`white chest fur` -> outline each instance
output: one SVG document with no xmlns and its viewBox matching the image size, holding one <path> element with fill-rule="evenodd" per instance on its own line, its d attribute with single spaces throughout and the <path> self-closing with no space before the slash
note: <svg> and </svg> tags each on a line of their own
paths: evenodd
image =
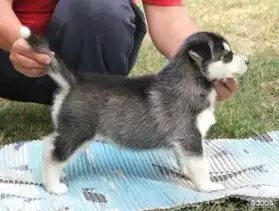
<svg viewBox="0 0 279 211">
<path fill-rule="evenodd" d="M 215 112 L 215 108 L 216 95 L 216 91 L 213 89 L 210 93 L 208 97 L 208 101 L 210 102 L 210 107 L 209 107 L 201 112 L 197 117 L 196 121 L 196 125 L 200 132 L 203 138 L 204 138 L 212 125 L 216 123 L 214 112 Z"/>
</svg>

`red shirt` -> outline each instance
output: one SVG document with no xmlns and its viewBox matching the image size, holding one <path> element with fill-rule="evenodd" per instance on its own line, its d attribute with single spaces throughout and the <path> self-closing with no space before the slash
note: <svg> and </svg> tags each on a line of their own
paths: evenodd
<svg viewBox="0 0 279 211">
<path fill-rule="evenodd" d="M 59 0 L 14 0 L 13 3 L 13 9 L 15 13 L 21 22 L 22 24 L 27 26 L 35 32 L 39 34 L 43 34 L 45 30 L 46 27 L 50 21 L 54 10 L 58 1 Z M 146 4 L 150 4 L 154 5 L 167 6 L 182 5 L 182 0 L 141 0 Z M 137 4 L 139 0 L 130 0 L 133 2 Z"/>
</svg>

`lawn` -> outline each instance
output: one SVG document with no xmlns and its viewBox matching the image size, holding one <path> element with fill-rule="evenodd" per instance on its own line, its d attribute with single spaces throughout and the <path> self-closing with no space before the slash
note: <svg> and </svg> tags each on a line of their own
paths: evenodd
<svg viewBox="0 0 279 211">
<path fill-rule="evenodd" d="M 234 50 L 248 56 L 251 60 L 249 70 L 245 76 L 239 80 L 239 90 L 231 100 L 218 103 L 217 108 L 217 123 L 210 132 L 209 138 L 220 138 L 224 137 L 233 138 L 242 138 L 279 129 L 279 11 L 279 0 L 267 0 L 263 1 L 257 0 L 188 0 L 184 2 L 189 12 L 199 25 L 203 29 L 216 31 L 224 35 L 232 44 Z M 49 108 L 33 104 L 26 104 L 11 102 L 0 100 L 0 142 L 3 144 L 23 140 L 37 139 L 41 136 L 51 131 Z M 138 75 L 158 70 L 167 62 L 156 50 L 149 37 L 147 35 L 140 53 L 138 61 L 131 75 Z M 206 205 L 198 210 L 236 210 L 236 202 L 225 202 L 222 206 L 215 203 L 211 206 Z M 241 203 L 240 210 L 248 210 Z"/>
</svg>

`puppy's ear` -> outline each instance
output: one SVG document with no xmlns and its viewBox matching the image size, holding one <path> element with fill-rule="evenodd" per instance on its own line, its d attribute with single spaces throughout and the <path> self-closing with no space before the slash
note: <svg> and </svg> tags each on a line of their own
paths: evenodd
<svg viewBox="0 0 279 211">
<path fill-rule="evenodd" d="M 189 52 L 188 53 L 190 58 L 199 66 L 202 64 L 202 58 L 198 53 L 193 50 L 189 50 Z"/>
<path fill-rule="evenodd" d="M 191 50 L 189 50 L 188 53 L 189 56 L 192 61 L 193 61 L 194 65 L 196 65 L 201 71 L 202 69 L 203 63 L 203 59 L 201 55 L 197 51 Z"/>
<path fill-rule="evenodd" d="M 191 47 L 188 51 L 188 55 L 191 60 L 192 60 L 195 65 L 201 69 L 202 69 L 203 63 L 210 60 L 212 56 L 211 49 L 208 42 L 199 42 L 201 43 L 196 43 L 193 45 Z"/>
</svg>

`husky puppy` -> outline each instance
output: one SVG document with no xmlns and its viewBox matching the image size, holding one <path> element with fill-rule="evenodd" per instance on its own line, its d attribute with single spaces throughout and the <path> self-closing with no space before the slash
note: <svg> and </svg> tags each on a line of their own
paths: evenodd
<svg viewBox="0 0 279 211">
<path fill-rule="evenodd" d="M 222 36 L 212 32 L 197 32 L 186 39 L 175 56 L 158 74 L 131 78 L 116 76 L 95 75 L 81 76 L 69 70 L 61 59 L 56 55 L 49 54 L 52 59 L 51 64 L 46 67 L 49 75 L 57 84 L 60 88 L 54 98 L 52 109 L 52 118 L 54 126 L 54 132 L 43 138 L 44 144 L 43 185 L 49 193 L 62 194 L 67 192 L 68 188 L 65 184 L 60 182 L 64 167 L 76 156 L 84 150 L 99 135 L 122 147 L 140 150 L 146 150 L 164 147 L 173 149 L 182 173 L 190 179 L 197 190 L 207 192 L 224 189 L 224 185 L 215 183 L 210 180 L 209 166 L 203 147 L 203 140 L 211 126 L 215 123 L 214 112 L 215 108 L 216 94 L 213 84 L 214 80 L 229 78 L 244 74 L 247 69 L 248 60 L 244 57 L 234 53 L 229 44 Z M 50 52 L 46 40 L 35 35 L 26 27 L 21 27 L 21 37 L 26 39 L 30 46 L 39 52 Z"/>
</svg>

